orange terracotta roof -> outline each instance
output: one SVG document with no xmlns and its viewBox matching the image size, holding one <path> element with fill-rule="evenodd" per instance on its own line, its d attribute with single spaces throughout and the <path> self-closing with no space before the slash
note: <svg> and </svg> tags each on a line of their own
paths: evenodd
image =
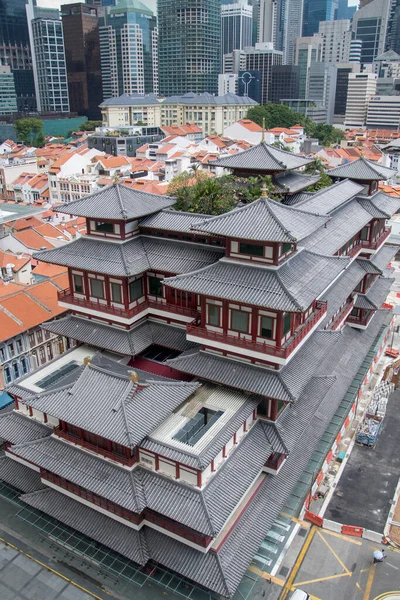
<svg viewBox="0 0 400 600">
<path fill-rule="evenodd" d="M 58 238 L 59 236 L 63 236 L 63 232 L 59 229 L 49 223 L 44 223 L 37 227 L 35 227 L 35 231 L 39 233 L 44 236 L 52 238 Z"/>
<path fill-rule="evenodd" d="M 158 154 L 162 154 L 166 153 L 171 150 L 173 150 L 176 146 L 173 144 L 167 144 L 157 150 L 156 153 Z"/>
<path fill-rule="evenodd" d="M 264 130 L 261 126 L 254 122 L 249 119 L 243 119 L 238 121 L 238 123 L 251 132 L 261 132 Z"/>
<path fill-rule="evenodd" d="M 149 144 L 144 144 L 144 145 L 140 147 L 140 148 L 135 151 L 137 152 L 141 152 L 139 153 L 146 152 L 148 150 L 149 146 Z"/>
<path fill-rule="evenodd" d="M 7 264 L 13 264 L 13 272 L 17 272 L 25 265 L 30 262 L 30 257 L 22 255 L 23 256 L 17 256 L 13 254 L 0 250 L 0 268 L 5 268 Z"/>
<path fill-rule="evenodd" d="M 110 185 L 108 184 L 112 183 L 112 179 L 109 177 L 103 177 L 99 179 L 98 178 L 97 183 L 100 185 Z"/>
<path fill-rule="evenodd" d="M 294 138 L 290 137 L 286 137 L 285 139 L 284 137 L 284 141 L 287 143 L 292 143 L 296 141 Z"/>
<path fill-rule="evenodd" d="M 62 266 L 54 265 L 50 263 L 45 263 L 38 261 L 38 264 L 33 271 L 32 270 L 33 275 L 39 275 L 45 277 L 52 278 L 58 275 L 63 274 L 68 272 L 67 268 Z"/>
<path fill-rule="evenodd" d="M 13 237 L 19 241 L 25 246 L 30 249 L 39 250 L 43 248 L 50 249 L 54 248 L 53 244 L 52 244 L 36 231 L 33 229 L 27 229 L 19 232 L 13 233 Z"/>
<path fill-rule="evenodd" d="M 115 168 L 128 165 L 130 162 L 127 157 L 123 156 L 116 156 L 106 157 L 100 156 L 98 160 L 101 162 L 104 167 L 109 168 Z"/>
<path fill-rule="evenodd" d="M 400 197 L 400 186 L 393 186 L 382 184 L 380 185 L 379 186 L 379 190 L 388 195 L 395 197 Z"/>
<path fill-rule="evenodd" d="M 19 231 L 42 225 L 42 222 L 38 219 L 36 217 L 32 216 L 33 217 L 27 217 L 23 219 L 20 219 L 16 221 L 12 224 L 12 227 L 13 231 Z"/>
<path fill-rule="evenodd" d="M 14 282 L 11 282 L 7 284 L 0 280 L 0 298 L 4 298 L 4 297 L 12 295 L 17 292 L 18 292 L 27 287 L 27 284 L 18 283 Z"/>
</svg>

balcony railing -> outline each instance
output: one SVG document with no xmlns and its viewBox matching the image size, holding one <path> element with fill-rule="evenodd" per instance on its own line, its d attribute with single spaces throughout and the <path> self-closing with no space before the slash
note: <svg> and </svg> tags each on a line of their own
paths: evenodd
<svg viewBox="0 0 400 600">
<path fill-rule="evenodd" d="M 180 306 L 160 301 L 150 300 L 146 300 L 131 309 L 126 309 L 103 303 L 99 301 L 88 300 L 85 298 L 79 298 L 72 294 L 70 288 L 62 291 L 58 292 L 58 300 L 62 302 L 116 316 L 127 319 L 131 319 L 142 312 L 147 309 L 156 309 L 181 315 L 191 317 L 195 317 L 199 312 L 195 309 Z"/>
<path fill-rule="evenodd" d="M 330 327 L 332 330 L 336 330 L 341 323 L 341 322 L 345 320 L 346 316 L 350 313 L 354 306 L 354 300 L 352 300 L 352 301 L 346 304 L 335 318 L 331 324 Z"/>
<path fill-rule="evenodd" d="M 347 318 L 347 323 L 352 324 L 363 326 L 367 326 L 371 320 L 375 313 L 375 311 L 373 310 L 367 310 L 363 315 L 359 316 L 355 316 L 350 314 Z"/>
<path fill-rule="evenodd" d="M 58 426 L 54 428 L 54 433 L 59 437 L 75 444 L 79 446 L 87 449 L 95 453 L 110 459 L 116 462 L 129 466 L 133 465 L 137 461 L 135 456 L 129 458 L 113 452 L 98 446 L 90 443 L 81 438 L 63 430 Z"/>
<path fill-rule="evenodd" d="M 361 241 L 361 246 L 370 249 L 375 250 L 388 238 L 391 232 L 391 227 L 387 227 L 384 231 L 379 238 L 377 238 L 374 242 L 366 241 Z"/>
<path fill-rule="evenodd" d="M 211 331 L 197 324 L 197 320 L 187 325 L 187 334 L 206 339 L 207 340 L 212 340 L 238 347 L 243 350 L 249 350 L 280 358 L 287 358 L 305 338 L 327 311 L 327 303 L 322 301 L 317 301 L 316 310 L 293 336 L 287 342 L 283 347 L 273 346 L 266 343 L 256 342 L 246 339 L 219 332 Z"/>
</svg>

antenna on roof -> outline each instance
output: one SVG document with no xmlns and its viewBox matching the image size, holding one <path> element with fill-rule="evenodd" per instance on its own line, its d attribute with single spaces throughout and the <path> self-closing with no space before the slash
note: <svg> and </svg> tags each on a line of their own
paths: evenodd
<svg viewBox="0 0 400 600">
<path fill-rule="evenodd" d="M 263 144 L 265 141 L 265 117 L 263 117 L 262 122 L 262 140 L 261 140 Z"/>
</svg>

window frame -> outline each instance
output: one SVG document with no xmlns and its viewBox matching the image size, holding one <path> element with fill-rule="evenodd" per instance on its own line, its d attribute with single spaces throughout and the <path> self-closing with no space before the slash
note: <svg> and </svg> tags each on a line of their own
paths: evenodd
<svg viewBox="0 0 400 600">
<path fill-rule="evenodd" d="M 249 318 L 250 314 L 249 312 L 236 309 L 230 309 L 230 329 L 233 331 L 240 333 L 249 334 L 249 324 L 250 320 Z M 237 328 L 234 325 L 234 314 L 237 314 L 241 316 L 244 315 L 247 317 L 247 329 L 243 329 Z"/>
<path fill-rule="evenodd" d="M 273 340 L 275 336 L 274 335 L 275 325 L 276 321 L 273 317 L 266 315 L 260 315 L 260 334 L 259 332 L 260 337 L 262 337 L 266 339 Z M 268 319 L 271 323 L 271 327 L 270 332 L 271 330 L 271 335 L 269 336 L 264 334 L 262 330 L 267 329 L 263 327 L 263 321 L 264 319 Z"/>
<path fill-rule="evenodd" d="M 284 336 L 289 332 L 291 331 L 291 313 L 285 313 L 283 317 L 282 327 L 283 335 Z M 286 328 L 286 324 L 288 324 L 287 330 Z M 288 321 L 286 320 L 289 319 Z"/>
<path fill-rule="evenodd" d="M 111 301 L 118 304 L 122 304 L 123 302 L 123 295 L 122 286 L 120 283 L 112 282 L 110 284 Z M 114 292 L 117 288 L 118 290 L 119 297 L 115 299 L 115 296 Z"/>
<path fill-rule="evenodd" d="M 83 295 L 85 293 L 84 280 L 83 275 L 73 274 L 73 283 L 74 293 L 81 294 Z M 78 286 L 76 280 L 77 279 L 79 278 L 81 283 Z M 82 289 L 80 291 L 78 288 L 78 287 Z"/>
<path fill-rule="evenodd" d="M 207 303 L 207 325 L 215 327 L 221 327 L 221 306 L 208 302 Z M 217 311 L 217 322 L 212 322 L 211 314 L 211 310 L 213 310 L 216 309 Z"/>
<path fill-rule="evenodd" d="M 137 301 L 139 298 L 143 297 L 144 293 L 143 286 L 143 277 L 141 277 L 129 283 L 129 297 L 130 303 Z M 132 287 L 136 285 L 136 284 L 140 283 L 140 295 L 133 297 L 132 292 Z"/>
<path fill-rule="evenodd" d="M 254 244 L 243 242 L 239 242 L 239 253 L 241 254 L 258 257 L 264 257 L 265 251 L 265 247 L 262 245 L 258 244 Z M 252 252 L 247 249 L 252 249 L 250 248 L 257 249 L 261 249 L 261 253 L 257 252 Z M 246 246 L 247 250 L 242 249 Z"/>
<path fill-rule="evenodd" d="M 149 294 L 150 296 L 154 296 L 159 298 L 163 298 L 163 290 L 162 279 L 152 276 L 148 276 Z M 157 289 L 156 291 L 152 291 L 152 284 L 157 284 Z"/>
<path fill-rule="evenodd" d="M 99 221 L 101 222 L 95 221 L 95 231 L 97 232 L 114 234 L 115 232 L 115 225 L 116 224 L 107 222 Z"/>
<path fill-rule="evenodd" d="M 90 281 L 90 296 L 97 299 L 104 299 L 104 282 L 103 280 L 91 278 Z M 96 294 L 97 293 L 93 293 L 93 284 L 95 286 L 99 284 L 101 285 L 101 296 Z"/>
</svg>

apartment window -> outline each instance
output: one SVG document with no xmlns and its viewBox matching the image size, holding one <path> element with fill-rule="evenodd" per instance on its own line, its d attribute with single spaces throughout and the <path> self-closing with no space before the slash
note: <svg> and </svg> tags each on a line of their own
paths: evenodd
<svg viewBox="0 0 400 600">
<path fill-rule="evenodd" d="M 97 222 L 96 223 L 96 231 L 108 233 L 114 233 L 114 225 L 113 223 Z"/>
<path fill-rule="evenodd" d="M 266 338 L 271 339 L 275 336 L 273 336 L 274 324 L 274 319 L 270 317 L 263 316 L 262 318 L 261 316 L 261 336 Z"/>
<path fill-rule="evenodd" d="M 288 314 L 285 314 L 283 322 L 283 335 L 284 335 L 290 330 L 291 324 L 291 317 L 290 313 L 286 313 Z"/>
<path fill-rule="evenodd" d="M 5 368 L 4 366 L 4 375 L 6 384 L 12 383 L 11 382 L 11 371 L 9 367 L 10 366 L 6 366 Z"/>
<path fill-rule="evenodd" d="M 82 276 L 78 275 L 73 275 L 74 291 L 77 293 L 82 294 L 84 293 L 83 278 Z"/>
<path fill-rule="evenodd" d="M 214 326 L 219 326 L 220 324 L 220 307 L 216 305 L 211 304 L 207 304 L 208 314 L 208 324 Z"/>
<path fill-rule="evenodd" d="M 143 296 L 143 279 L 141 278 L 139 279 L 134 281 L 129 284 L 130 301 L 132 302 Z"/>
<path fill-rule="evenodd" d="M 46 361 L 45 350 L 43 346 L 39 348 L 39 351 L 40 361 L 43 365 Z"/>
<path fill-rule="evenodd" d="M 264 247 L 261 245 L 257 245 L 244 243 L 240 243 L 240 253 L 241 253 L 254 256 L 263 256 L 264 254 Z"/>
<path fill-rule="evenodd" d="M 49 361 L 53 359 L 53 354 L 52 347 L 50 343 L 48 343 L 47 346 L 47 353 L 48 359 Z"/>
<path fill-rule="evenodd" d="M 91 296 L 102 299 L 103 297 L 103 282 L 99 280 L 93 279 L 91 279 L 90 282 L 91 292 Z"/>
<path fill-rule="evenodd" d="M 21 353 L 23 349 L 22 342 L 19 338 L 17 341 L 16 339 L 17 352 L 20 353 Z"/>
<path fill-rule="evenodd" d="M 162 280 L 159 279 L 155 277 L 150 277 L 148 278 L 149 282 L 149 291 L 150 295 L 161 297 L 163 296 L 163 293 Z"/>
<path fill-rule="evenodd" d="M 0 350 L 0 359 L 3 363 L 5 361 L 6 357 L 6 351 L 4 347 L 1 347 Z"/>
<path fill-rule="evenodd" d="M 122 288 L 121 284 L 111 283 L 111 291 L 112 301 L 118 303 L 122 303 Z"/>
<path fill-rule="evenodd" d="M 248 333 L 249 314 L 246 312 L 235 310 L 231 310 L 231 329 L 239 332 Z"/>
<path fill-rule="evenodd" d="M 37 341 L 39 344 L 42 343 L 43 339 L 43 335 L 41 330 L 39 329 L 36 333 Z"/>
<path fill-rule="evenodd" d="M 9 343 L 11 344 L 8 344 L 8 348 L 10 356 L 13 357 L 15 354 L 14 344 L 13 343 Z"/>
<path fill-rule="evenodd" d="M 13 365 L 14 377 L 15 379 L 19 378 L 19 367 L 18 363 L 14 363 Z"/>
<path fill-rule="evenodd" d="M 50 339 L 51 334 L 50 331 L 46 330 L 44 332 L 45 341 L 46 340 Z"/>
<path fill-rule="evenodd" d="M 22 358 L 21 361 L 22 370 L 23 374 L 26 374 L 28 372 L 28 368 L 27 361 L 25 358 Z"/>
</svg>

